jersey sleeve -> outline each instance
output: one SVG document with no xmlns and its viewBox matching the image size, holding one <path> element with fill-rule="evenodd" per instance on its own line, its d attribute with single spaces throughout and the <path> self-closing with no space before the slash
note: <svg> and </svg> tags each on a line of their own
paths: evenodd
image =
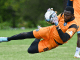
<svg viewBox="0 0 80 60">
<path fill-rule="evenodd" d="M 70 35 L 70 39 L 76 32 L 77 31 L 77 27 L 73 26 L 75 27 L 71 27 L 65 32 Z M 76 26 L 77 26 L 77 25 L 76 24 Z"/>
</svg>

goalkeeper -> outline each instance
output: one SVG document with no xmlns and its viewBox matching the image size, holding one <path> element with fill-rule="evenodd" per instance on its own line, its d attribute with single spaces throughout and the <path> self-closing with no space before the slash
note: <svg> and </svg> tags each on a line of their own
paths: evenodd
<svg viewBox="0 0 80 60">
<path fill-rule="evenodd" d="M 63 13 L 61 13 L 57 18 L 57 16 L 54 11 L 48 10 L 45 14 L 45 20 L 50 23 L 55 24 L 55 25 L 50 26 L 41 28 L 39 29 L 33 30 L 35 31 L 21 33 L 16 35 L 14 35 L 10 37 L 2 37 L 0 38 L 0 42 L 4 42 L 8 41 L 21 39 L 32 38 L 36 38 L 28 49 L 28 53 L 38 53 L 53 49 L 54 48 L 58 47 L 58 46 L 63 44 L 71 38 L 72 38 L 72 36 L 76 33 L 77 29 L 78 29 L 77 24 L 75 21 L 74 14 L 74 9 L 71 7 L 70 6 L 66 7 L 66 8 Z M 39 40 L 42 39 L 44 40 Z"/>
</svg>

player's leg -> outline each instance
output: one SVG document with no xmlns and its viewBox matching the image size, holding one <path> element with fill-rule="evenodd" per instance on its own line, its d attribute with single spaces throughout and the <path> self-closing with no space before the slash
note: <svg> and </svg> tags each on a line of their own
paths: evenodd
<svg viewBox="0 0 80 60">
<path fill-rule="evenodd" d="M 56 43 L 56 42 L 52 40 L 52 42 L 46 39 L 40 41 L 40 39 L 35 39 L 35 41 L 33 41 L 33 42 L 29 48 L 28 49 L 28 53 L 39 53 L 47 51 L 57 47 L 59 45 L 57 44 Z"/>
<path fill-rule="evenodd" d="M 11 40 L 15 40 L 28 38 L 35 38 L 33 35 L 33 31 L 31 32 L 26 32 L 22 33 L 9 37 L 0 37 L 0 42 L 6 42 Z M 37 26 L 39 30 L 41 28 L 43 28 L 41 26 Z"/>
<path fill-rule="evenodd" d="M 76 20 L 79 27 L 77 31 L 77 44 L 76 51 L 74 57 L 79 58 L 80 58 L 79 51 L 80 53 L 80 18 L 79 17 L 75 17 Z"/>
<path fill-rule="evenodd" d="M 28 49 L 28 53 L 39 53 L 38 48 L 38 44 L 40 40 L 41 39 L 35 39 L 32 43 Z"/>
<path fill-rule="evenodd" d="M 39 53 L 38 48 L 38 44 L 40 40 L 41 39 L 35 39 L 32 43 L 28 49 L 28 53 L 33 53 L 31 54 L 35 53 Z M 42 28 L 42 27 L 38 25 L 38 27 L 37 25 L 38 29 Z"/>
<path fill-rule="evenodd" d="M 76 58 L 80 58 L 79 51 L 80 53 L 80 31 L 78 31 L 77 34 L 77 40 L 78 38 L 77 43 L 76 51 L 74 57 Z"/>
<path fill-rule="evenodd" d="M 25 32 L 15 35 L 14 35 L 10 37 L 0 37 L 0 42 L 3 42 L 13 40 L 18 40 L 28 38 L 35 38 L 33 34 L 33 31 L 29 32 Z"/>
<path fill-rule="evenodd" d="M 3 42 L 13 40 L 18 40 L 28 38 L 34 38 L 41 39 L 43 35 L 44 36 L 45 36 L 46 39 L 47 37 L 46 38 L 47 34 L 49 34 L 49 30 L 48 32 L 49 28 L 50 27 L 44 27 L 44 28 L 33 30 L 35 31 L 21 33 L 16 35 L 14 35 L 10 37 L 0 37 L 0 42 Z"/>
</svg>

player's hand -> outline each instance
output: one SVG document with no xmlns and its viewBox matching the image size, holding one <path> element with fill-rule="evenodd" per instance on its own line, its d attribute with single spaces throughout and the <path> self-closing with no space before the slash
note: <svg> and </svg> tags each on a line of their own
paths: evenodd
<svg viewBox="0 0 80 60">
<path fill-rule="evenodd" d="M 54 9 L 50 8 L 52 9 L 49 8 L 45 14 L 45 21 L 49 22 L 50 23 L 55 23 L 56 26 L 58 24 L 58 20 L 56 12 L 52 10 Z"/>
</svg>

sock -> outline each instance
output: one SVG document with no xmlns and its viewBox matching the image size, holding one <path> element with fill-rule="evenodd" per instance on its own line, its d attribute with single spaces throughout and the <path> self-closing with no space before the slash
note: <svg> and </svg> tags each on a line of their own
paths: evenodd
<svg viewBox="0 0 80 60">
<path fill-rule="evenodd" d="M 25 32 L 15 35 L 12 36 L 7 38 L 9 40 L 7 41 L 13 40 L 17 40 L 29 38 L 35 38 L 33 34 L 33 31 L 29 32 Z"/>
<path fill-rule="evenodd" d="M 4 42 L 8 41 L 7 38 L 8 37 L 0 37 L 0 42 Z"/>
<path fill-rule="evenodd" d="M 79 55 L 80 49 L 79 47 L 76 47 L 76 51 L 74 56 L 75 56 Z"/>
</svg>

